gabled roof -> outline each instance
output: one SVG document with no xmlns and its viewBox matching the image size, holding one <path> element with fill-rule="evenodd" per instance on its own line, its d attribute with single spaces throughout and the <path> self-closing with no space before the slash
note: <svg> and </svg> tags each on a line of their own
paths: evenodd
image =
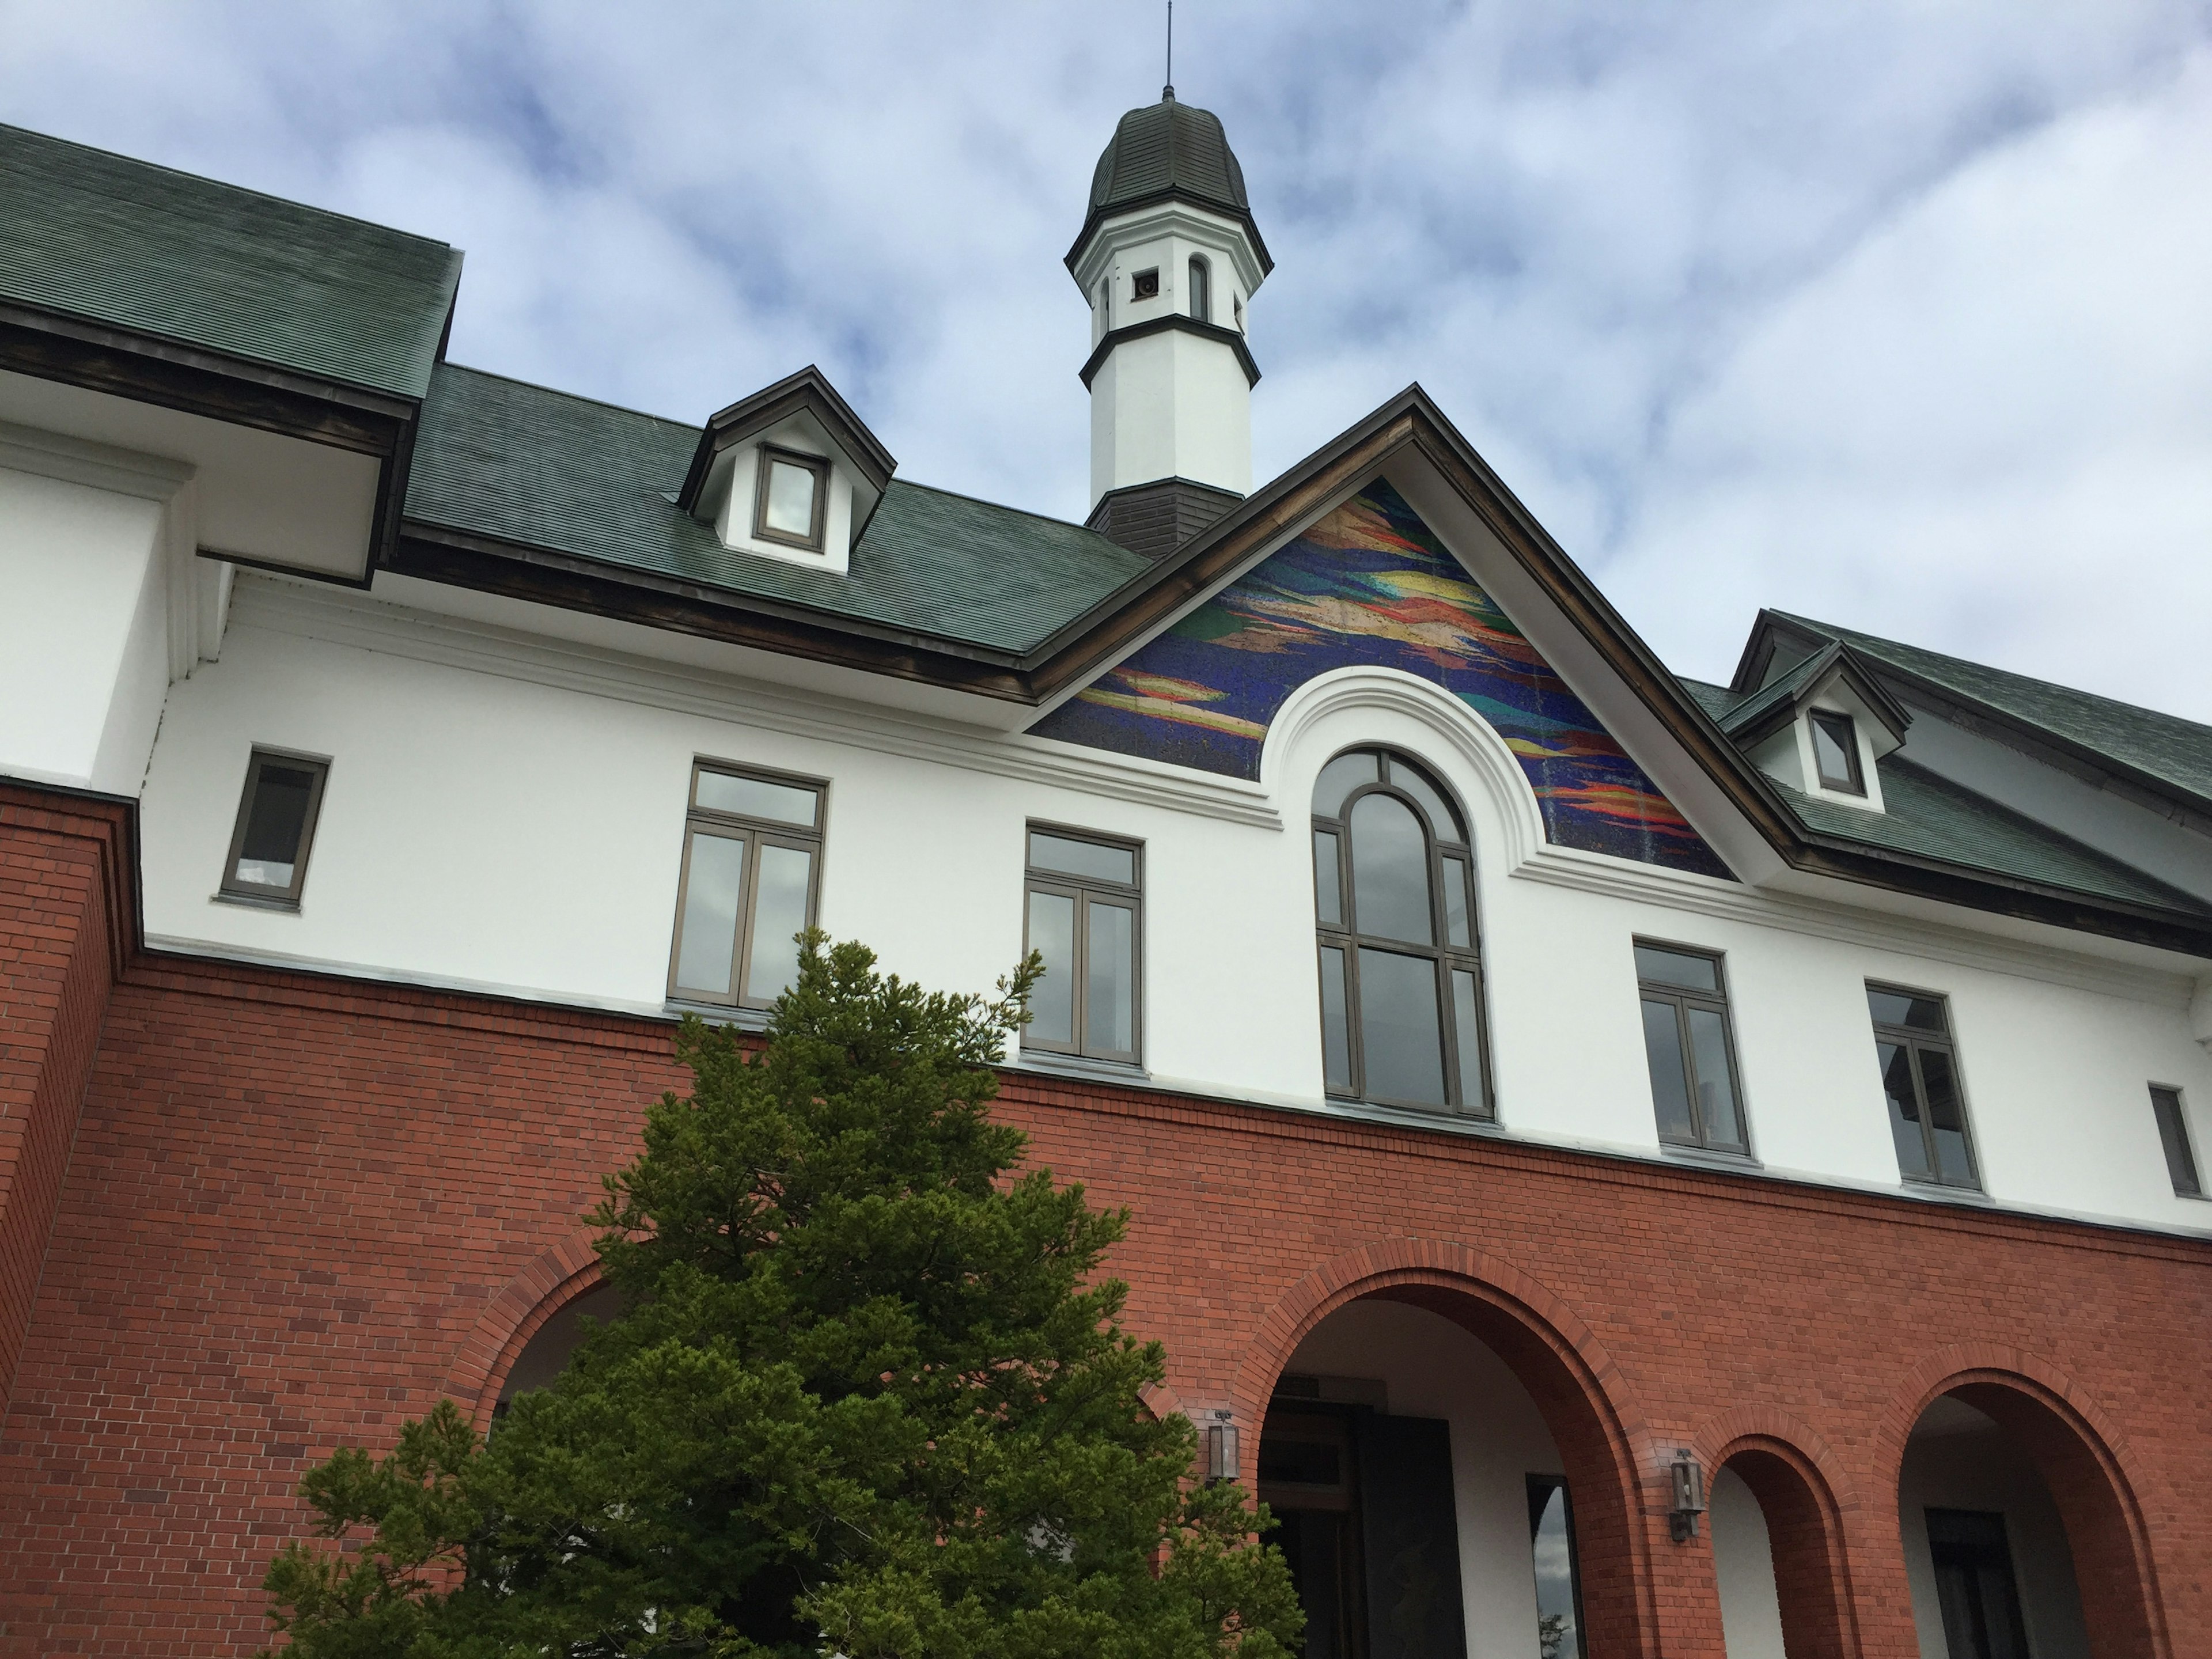
<svg viewBox="0 0 2212 1659">
<path fill-rule="evenodd" d="M 1886 726 L 1893 740 L 1900 738 L 1911 720 L 1910 714 L 1881 685 L 1877 678 L 1847 645 L 1835 641 L 1808 656 L 1759 690 L 1742 697 L 1717 717 L 1723 730 L 1744 746 L 1755 744 L 1791 720 L 1803 702 L 1832 677 L 1840 678 Z"/>
<path fill-rule="evenodd" d="M 802 411 L 811 416 L 845 453 L 848 462 L 873 490 L 880 493 L 890 481 L 897 463 L 855 413 L 817 366 L 811 365 L 725 408 L 708 419 L 678 493 L 678 505 L 695 513 L 708 471 L 718 453 Z"/>
<path fill-rule="evenodd" d="M 458 283 L 462 254 L 445 244 L 10 126 L 0 125 L 0 301 L 105 325 L 271 368 L 412 400 L 426 394 Z"/>
<path fill-rule="evenodd" d="M 1241 166 L 1229 145 L 1221 123 L 1212 112 L 1176 100 L 1170 88 L 1159 103 L 1130 111 L 1123 115 L 1097 165 L 1085 224 L 1066 260 L 1071 272 L 1096 227 L 1106 217 L 1165 201 L 1179 200 L 1219 212 L 1243 225 L 1264 274 L 1273 266 L 1252 216 Z"/>
</svg>

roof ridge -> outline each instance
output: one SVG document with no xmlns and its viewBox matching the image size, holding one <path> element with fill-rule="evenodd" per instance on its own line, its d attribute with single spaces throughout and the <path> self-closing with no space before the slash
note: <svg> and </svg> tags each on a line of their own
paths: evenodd
<svg viewBox="0 0 2212 1659">
<path fill-rule="evenodd" d="M 12 133 L 107 158 L 137 169 L 162 173 L 330 219 L 362 227 L 449 252 L 465 252 L 441 239 L 275 193 L 165 164 L 12 123 L 0 122 L 0 133 Z"/>
<path fill-rule="evenodd" d="M 456 372 L 481 379 L 496 380 L 556 398 L 647 420 L 695 434 L 699 428 L 695 423 L 552 386 L 499 372 L 485 369 L 446 359 L 435 366 L 440 370 Z"/>
</svg>

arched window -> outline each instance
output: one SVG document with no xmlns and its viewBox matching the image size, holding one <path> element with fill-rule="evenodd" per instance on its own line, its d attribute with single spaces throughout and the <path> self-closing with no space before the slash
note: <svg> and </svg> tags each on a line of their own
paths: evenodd
<svg viewBox="0 0 2212 1659">
<path fill-rule="evenodd" d="M 1444 788 L 1415 762 L 1392 750 L 1364 748 L 1340 755 L 1322 768 L 1312 805 L 1325 1081 L 1328 1094 L 1398 1106 L 1489 1112 L 1473 860 L 1462 815 Z"/>
<path fill-rule="evenodd" d="M 1188 263 L 1189 315 L 1195 319 L 1205 323 L 1211 320 L 1210 295 L 1210 269 L 1205 258 L 1193 255 Z"/>
</svg>

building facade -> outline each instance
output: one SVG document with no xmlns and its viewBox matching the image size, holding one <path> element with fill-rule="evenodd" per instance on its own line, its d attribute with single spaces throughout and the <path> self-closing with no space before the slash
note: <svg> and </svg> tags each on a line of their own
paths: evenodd
<svg viewBox="0 0 2212 1659">
<path fill-rule="evenodd" d="M 983 988 L 1031 948 L 1048 969 L 1001 1098 L 1046 1165 L 1130 1210 L 1130 1327 L 1166 1342 L 1175 1409 L 1277 1510 L 1319 1659 L 1458 1655 L 2166 1659 L 2212 1651 L 2212 1527 L 2190 1495 L 2212 1480 L 2212 729 L 1879 637 L 1765 611 L 1728 686 L 1671 675 L 1416 386 L 1271 482 L 1249 476 L 1256 295 L 1273 265 L 1220 123 L 1170 96 L 1122 118 L 1066 264 L 1087 309 L 1093 510 L 1077 526 L 916 484 L 823 374 L 808 368 L 688 426 L 462 368 L 444 356 L 461 256 L 436 243 L 13 129 L 0 139 L 0 1654 L 247 1653 L 262 1641 L 267 1559 L 304 1527 L 301 1470 L 453 1397 L 481 1421 L 556 1370 L 598 1285 L 583 1215 L 675 1070 L 669 1037 L 684 1012 L 759 1026 L 812 922 L 932 986 Z"/>
</svg>

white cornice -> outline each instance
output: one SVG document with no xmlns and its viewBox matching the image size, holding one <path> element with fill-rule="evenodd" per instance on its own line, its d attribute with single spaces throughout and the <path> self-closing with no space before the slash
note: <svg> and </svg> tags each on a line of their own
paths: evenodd
<svg viewBox="0 0 2212 1659">
<path fill-rule="evenodd" d="M 1092 233 L 1072 275 L 1079 288 L 1088 295 L 1114 254 L 1124 248 L 1177 234 L 1230 255 L 1245 294 L 1255 293 L 1266 276 L 1244 227 L 1233 218 L 1174 200 L 1103 219 Z"/>
</svg>

